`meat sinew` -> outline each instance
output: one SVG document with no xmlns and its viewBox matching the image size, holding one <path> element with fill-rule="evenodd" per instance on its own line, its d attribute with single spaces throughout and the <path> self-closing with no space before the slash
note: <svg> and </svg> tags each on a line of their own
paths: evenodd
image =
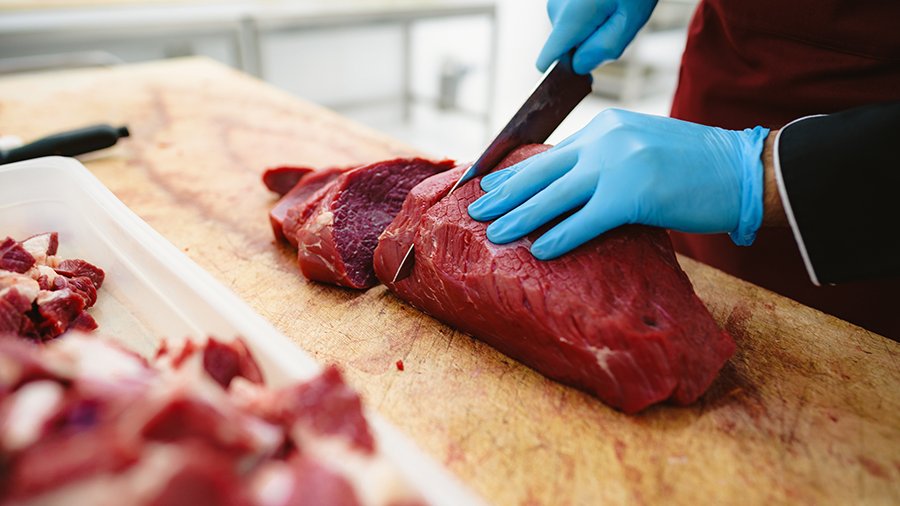
<svg viewBox="0 0 900 506">
<path fill-rule="evenodd" d="M 680 268 L 665 231 L 637 226 L 621 227 L 587 243 L 566 256 L 547 262 L 537 260 L 528 252 L 533 236 L 505 245 L 495 245 L 485 239 L 486 224 L 468 218 L 466 207 L 483 194 L 476 178 L 442 200 L 463 169 L 459 168 L 427 179 L 411 191 L 398 216 L 381 236 L 374 257 L 376 276 L 404 300 L 452 326 L 470 334 L 549 377 L 584 390 L 629 414 L 666 399 L 682 404 L 693 402 L 703 393 L 735 349 L 731 337 L 721 330 L 693 291 L 690 281 Z M 415 265 L 411 276 L 394 284 L 390 282 L 411 243 L 415 243 Z M 497 167 L 502 169 L 548 148 L 534 145 L 518 149 Z"/>
<path fill-rule="evenodd" d="M 291 207 L 283 214 L 282 226 L 283 236 L 298 248 L 298 261 L 302 274 L 310 279 L 358 289 L 374 286 L 377 282 L 373 269 L 372 257 L 378 238 L 400 209 L 408 192 L 424 179 L 452 168 L 454 164 L 450 159 L 438 162 L 417 158 L 402 158 L 356 167 L 351 170 L 331 169 L 323 173 L 305 176 L 283 199 L 292 199 Z M 278 232 L 276 215 L 272 220 L 276 236 Z M 309 191 L 315 184 L 320 187 L 314 191 Z M 281 202 L 276 208 L 281 212 Z"/>
</svg>

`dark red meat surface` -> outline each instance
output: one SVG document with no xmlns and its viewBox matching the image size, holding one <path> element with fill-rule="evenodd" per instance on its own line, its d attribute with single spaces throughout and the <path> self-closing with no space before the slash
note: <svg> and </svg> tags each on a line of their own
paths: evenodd
<svg viewBox="0 0 900 506">
<path fill-rule="evenodd" d="M 308 181 L 317 175 L 307 176 L 281 200 L 293 198 L 292 208 L 288 209 L 282 222 L 283 236 L 298 248 L 298 263 L 304 276 L 310 279 L 358 289 L 374 286 L 377 282 L 372 266 L 372 256 L 380 234 L 400 209 L 409 190 L 424 179 L 453 167 L 453 162 L 448 160 L 436 162 L 418 158 L 403 158 L 374 163 L 349 170 L 331 169 L 320 176 L 323 180 L 338 174 L 314 192 L 307 191 Z M 273 228 L 278 237 L 277 218 L 273 220 Z"/>
<path fill-rule="evenodd" d="M 476 337 L 551 378 L 584 390 L 629 414 L 668 399 L 685 405 L 699 398 L 735 349 L 731 337 L 721 330 L 695 294 L 688 279 L 679 266 L 665 231 L 637 226 L 620 227 L 560 258 L 545 262 L 533 258 L 528 249 L 534 236 L 505 245 L 490 244 L 485 235 L 487 224 L 474 221 L 466 213 L 467 206 L 483 194 L 477 178 L 441 200 L 464 168 L 430 177 L 411 191 L 399 214 L 383 234 L 373 257 L 378 278 L 406 301 L 441 320 Z M 411 276 L 395 284 L 389 283 L 411 243 L 415 242 L 415 265 Z M 505 168 L 548 148 L 544 146 L 526 146 L 514 152 L 498 168 Z"/>
<path fill-rule="evenodd" d="M 318 201 L 312 198 L 321 188 L 331 182 L 341 174 L 356 167 L 347 167 L 345 168 L 329 168 L 317 171 L 304 177 L 279 200 L 270 212 L 270 222 L 276 239 L 289 242 L 292 246 L 297 247 L 296 232 L 306 220 Z M 284 232 L 285 228 L 291 232 L 286 236 Z"/>
<path fill-rule="evenodd" d="M 314 169 L 306 167 L 288 166 L 281 166 L 273 168 L 266 169 L 262 176 L 263 182 L 269 190 L 283 196 L 293 188 L 302 179 L 307 175 L 313 173 Z"/>
</svg>

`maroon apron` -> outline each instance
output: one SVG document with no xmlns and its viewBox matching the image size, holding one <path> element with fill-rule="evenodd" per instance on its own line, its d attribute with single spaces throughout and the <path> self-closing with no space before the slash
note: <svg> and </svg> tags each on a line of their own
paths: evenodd
<svg viewBox="0 0 900 506">
<path fill-rule="evenodd" d="M 881 101 L 900 100 L 900 0 L 702 0 L 692 20 L 671 115 L 684 120 L 731 129 L 740 129 L 761 125 L 775 129 L 796 118 L 811 114 L 828 113 Z M 855 283 L 818 287 L 811 283 L 790 228 L 761 229 L 752 247 L 737 247 L 724 235 L 701 235 L 672 232 L 671 237 L 678 251 L 722 270 L 893 339 L 900 339 L 900 280 Z M 854 168 L 847 167 L 849 178 Z"/>
</svg>

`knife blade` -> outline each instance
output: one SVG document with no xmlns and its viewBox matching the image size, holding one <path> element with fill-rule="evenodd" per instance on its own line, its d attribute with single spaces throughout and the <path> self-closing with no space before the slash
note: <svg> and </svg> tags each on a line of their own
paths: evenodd
<svg viewBox="0 0 900 506">
<path fill-rule="evenodd" d="M 443 198 L 450 195 L 464 183 L 489 171 L 493 168 L 517 147 L 527 144 L 543 143 L 569 114 L 592 90 L 592 79 L 591 75 L 577 75 L 572 68 L 573 50 L 558 60 L 552 68 L 547 71 L 533 92 L 476 161 L 461 176 Z M 392 284 L 407 277 L 412 273 L 414 263 L 414 242 L 406 252 L 394 276 Z"/>
</svg>

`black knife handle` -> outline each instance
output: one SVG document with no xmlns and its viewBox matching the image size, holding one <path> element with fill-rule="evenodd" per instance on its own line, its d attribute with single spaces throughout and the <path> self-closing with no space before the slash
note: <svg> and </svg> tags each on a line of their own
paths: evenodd
<svg viewBox="0 0 900 506">
<path fill-rule="evenodd" d="M 39 157 L 56 155 L 63 156 L 73 156 L 113 146 L 120 138 L 130 136 L 127 126 L 115 127 L 105 124 L 90 126 L 45 137 L 20 147 L 11 149 L 0 153 L 0 163 L 10 163 Z"/>
</svg>

